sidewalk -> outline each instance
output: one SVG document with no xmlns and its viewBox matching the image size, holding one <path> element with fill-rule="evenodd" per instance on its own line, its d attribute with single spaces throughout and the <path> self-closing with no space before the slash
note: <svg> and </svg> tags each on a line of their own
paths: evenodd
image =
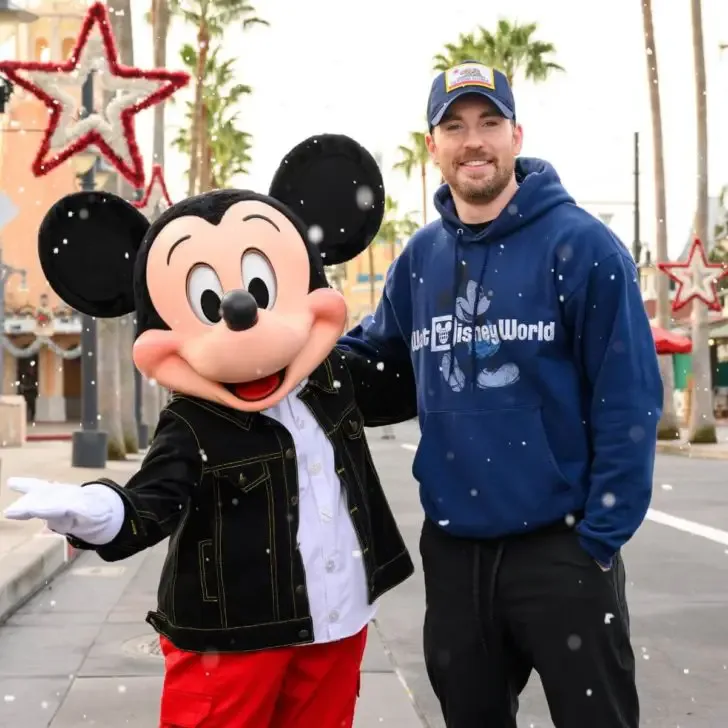
<svg viewBox="0 0 728 728">
<path fill-rule="evenodd" d="M 687 441 L 687 429 L 681 428 L 681 439 L 674 441 L 658 441 L 657 446 L 657 452 L 664 454 L 672 454 L 695 458 L 728 460 L 728 427 L 721 425 L 716 428 L 718 443 L 714 444 L 692 444 Z"/>
<path fill-rule="evenodd" d="M 46 530 L 43 523 L 37 520 L 24 522 L 7 520 L 0 515 L 0 624 L 31 595 L 55 576 L 76 554 L 63 538 Z M 130 456 L 127 461 L 107 463 L 107 469 L 99 471 L 71 466 L 71 447 L 69 442 L 30 442 L 21 447 L 0 449 L 0 513 L 21 495 L 7 489 L 6 480 L 17 475 L 79 484 L 93 478 L 104 476 L 124 483 L 141 462 L 141 455 Z"/>
<path fill-rule="evenodd" d="M 7 627 L 0 626 L 0 632 L 17 629 L 15 623 L 29 607 L 35 613 L 35 602 L 48 600 L 40 590 L 56 577 L 61 576 L 54 585 L 54 599 L 60 599 L 58 592 L 69 588 L 63 583 L 76 571 L 89 573 L 85 578 L 88 585 L 83 594 L 75 594 L 80 603 L 94 604 L 100 595 L 88 592 L 89 580 L 109 584 L 109 578 L 104 572 L 94 579 L 91 574 L 104 569 L 67 569 L 81 553 L 69 548 L 64 538 L 47 533 L 40 521 L 16 522 L 0 517 L 0 625 L 7 621 Z M 361 694 L 354 728 L 421 728 L 424 724 L 415 709 L 413 699 L 381 638 L 376 622 L 371 624 L 363 669 Z M 0 512 L 20 496 L 6 488 L 7 477 L 25 476 L 78 484 L 103 475 L 122 483 L 138 468 L 142 455 L 133 456 L 124 462 L 110 462 L 104 471 L 74 468 L 70 464 L 71 446 L 67 441 L 28 442 L 23 448 L 0 449 Z M 82 723 L 88 724 L 85 714 L 91 704 L 104 709 L 104 728 L 128 725 L 128 695 L 117 695 L 101 687 L 105 682 L 104 673 L 91 668 L 83 681 L 65 699 L 52 724 L 54 728 L 74 728 Z M 160 685 L 159 678 L 144 686 L 146 693 L 138 696 L 140 710 L 154 712 Z M 58 640 L 69 638 L 61 624 L 57 624 Z M 130 573 L 138 556 L 123 564 Z M 94 554 L 88 554 L 78 563 L 99 559 Z M 132 630 L 144 631 L 141 616 Z M 25 644 L 24 650 L 37 650 L 41 645 Z M 91 684 L 98 685 L 98 694 L 90 695 Z M 49 665 L 44 658 L 42 669 L 48 674 Z M 77 626 L 68 623 L 68 631 L 77 631 Z M 135 614 L 145 612 L 135 603 Z M 5 710 L 16 707 L 14 703 L 4 706 Z M 0 726 L 15 724 L 0 720 Z M 25 714 L 14 716 L 21 722 Z M 149 576 L 156 581 L 155 573 Z"/>
</svg>

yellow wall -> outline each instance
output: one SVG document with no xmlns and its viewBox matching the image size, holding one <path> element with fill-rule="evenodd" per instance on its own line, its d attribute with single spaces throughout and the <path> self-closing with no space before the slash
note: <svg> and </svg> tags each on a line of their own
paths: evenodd
<svg viewBox="0 0 728 728">
<path fill-rule="evenodd" d="M 371 288 L 369 264 L 369 252 L 365 251 L 354 259 L 346 264 L 346 278 L 342 287 L 349 311 L 349 326 L 357 323 L 365 316 L 373 312 L 371 305 Z M 375 287 L 374 302 L 375 308 L 382 294 L 387 272 L 393 260 L 393 253 L 392 246 L 388 244 L 376 244 L 371 247 L 374 255 L 374 281 Z M 396 246 L 395 257 L 401 252 L 401 246 Z"/>
</svg>

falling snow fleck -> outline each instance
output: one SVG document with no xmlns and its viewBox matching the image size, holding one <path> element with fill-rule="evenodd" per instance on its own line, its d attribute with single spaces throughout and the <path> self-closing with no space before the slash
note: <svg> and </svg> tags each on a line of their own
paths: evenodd
<svg viewBox="0 0 728 728">
<path fill-rule="evenodd" d="M 374 200 L 374 196 L 372 190 L 366 186 L 362 186 L 357 189 L 356 194 L 356 201 L 359 208 L 363 210 L 371 207 Z"/>
<path fill-rule="evenodd" d="M 323 229 L 317 225 L 312 225 L 308 231 L 308 237 L 310 241 L 314 244 L 319 244 L 323 241 L 324 235 Z"/>
</svg>

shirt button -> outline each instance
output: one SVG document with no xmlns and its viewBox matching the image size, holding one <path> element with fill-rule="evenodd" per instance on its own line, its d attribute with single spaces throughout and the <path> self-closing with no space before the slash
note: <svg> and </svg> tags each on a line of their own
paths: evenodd
<svg viewBox="0 0 728 728">
<path fill-rule="evenodd" d="M 335 565 L 334 561 L 330 559 L 326 563 L 325 567 L 327 572 L 333 572 Z"/>
<path fill-rule="evenodd" d="M 335 622 L 339 619 L 339 615 L 338 611 L 334 610 L 329 614 L 329 619 L 331 622 Z"/>
<path fill-rule="evenodd" d="M 314 462 L 308 469 L 310 474 L 313 475 L 317 475 L 322 469 L 322 465 L 318 462 Z"/>
<path fill-rule="evenodd" d="M 285 457 L 288 459 L 293 459 L 295 455 L 293 448 L 287 448 L 285 452 Z"/>
<path fill-rule="evenodd" d="M 301 584 L 300 584 L 296 586 L 295 591 L 297 595 L 303 595 L 305 592 L 305 586 Z"/>
<path fill-rule="evenodd" d="M 296 426 L 301 430 L 305 428 L 305 421 L 301 418 L 296 418 Z"/>
</svg>

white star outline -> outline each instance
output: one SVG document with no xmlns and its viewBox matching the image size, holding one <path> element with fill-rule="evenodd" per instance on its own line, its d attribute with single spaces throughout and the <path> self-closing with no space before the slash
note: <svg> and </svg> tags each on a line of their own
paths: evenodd
<svg viewBox="0 0 728 728">
<path fill-rule="evenodd" d="M 132 169 L 135 165 L 124 132 L 121 112 L 146 98 L 170 82 L 134 78 L 130 79 L 115 76 L 109 66 L 109 59 L 100 28 L 95 24 L 89 34 L 87 41 L 80 50 L 74 71 L 65 74 L 54 71 L 25 71 L 27 78 L 56 101 L 61 110 L 54 133 L 49 140 L 51 153 L 55 153 L 72 144 L 94 129 L 126 165 Z M 104 110 L 106 118 L 100 113 L 95 112 L 79 120 L 81 104 L 62 87 L 81 89 L 86 79 L 92 71 L 97 71 L 94 78 L 104 91 L 112 92 L 116 95 Z M 89 147 L 97 147 L 94 142 Z"/>
<path fill-rule="evenodd" d="M 673 302 L 673 311 L 681 308 L 694 298 L 698 298 L 711 309 L 720 310 L 721 308 L 717 293 L 717 282 L 728 274 L 728 268 L 719 263 L 709 264 L 701 241 L 696 238 L 691 245 L 687 261 L 683 263 L 660 263 L 659 268 L 680 285 Z"/>
</svg>

